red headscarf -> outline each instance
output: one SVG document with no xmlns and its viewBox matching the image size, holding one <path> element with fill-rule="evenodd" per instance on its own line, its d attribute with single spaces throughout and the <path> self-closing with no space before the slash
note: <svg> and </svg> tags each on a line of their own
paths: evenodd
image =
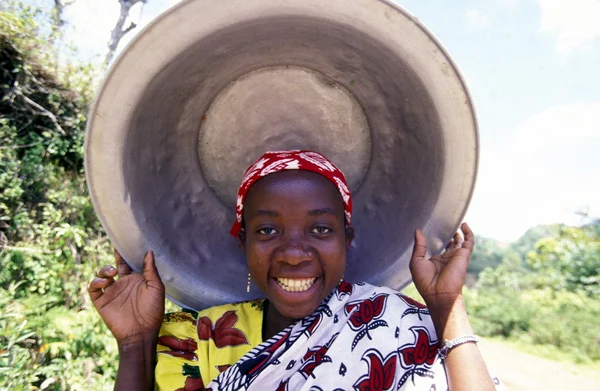
<svg viewBox="0 0 600 391">
<path fill-rule="evenodd" d="M 319 153 L 305 150 L 293 150 L 291 151 L 275 151 L 267 152 L 247 169 L 238 190 L 236 208 L 236 220 L 230 232 L 234 237 L 238 237 L 242 227 L 243 208 L 247 194 L 251 186 L 263 177 L 280 171 L 289 170 L 303 170 L 315 172 L 323 176 L 332 182 L 339 191 L 344 203 L 345 219 L 346 226 L 350 225 L 352 210 L 352 201 L 350 191 L 344 175 L 331 161 Z"/>
</svg>

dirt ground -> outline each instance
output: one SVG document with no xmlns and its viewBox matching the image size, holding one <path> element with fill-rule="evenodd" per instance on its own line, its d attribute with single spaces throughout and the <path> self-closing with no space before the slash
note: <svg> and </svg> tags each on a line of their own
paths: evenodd
<svg viewBox="0 0 600 391">
<path fill-rule="evenodd" d="M 480 340 L 479 346 L 491 373 L 502 381 L 504 387 L 500 390 L 519 391 L 531 390 L 536 391 L 569 391 L 573 390 L 600 391 L 600 370 L 595 370 L 569 363 L 558 362 L 543 358 L 519 351 L 499 341 L 489 340 Z"/>
</svg>

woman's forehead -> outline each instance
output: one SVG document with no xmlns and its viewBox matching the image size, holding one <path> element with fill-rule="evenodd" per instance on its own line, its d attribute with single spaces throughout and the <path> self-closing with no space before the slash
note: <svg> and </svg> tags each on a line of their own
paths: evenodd
<svg viewBox="0 0 600 391">
<path fill-rule="evenodd" d="M 314 172 L 302 170 L 287 170 L 268 175 L 255 183 L 249 190 L 246 200 L 245 210 L 262 204 L 275 202 L 280 203 L 290 202 L 297 203 L 303 201 L 310 204 L 322 204 L 328 207 L 333 207 L 336 212 L 339 210 L 343 213 L 344 205 L 338 190 L 333 183 L 323 176 Z"/>
</svg>

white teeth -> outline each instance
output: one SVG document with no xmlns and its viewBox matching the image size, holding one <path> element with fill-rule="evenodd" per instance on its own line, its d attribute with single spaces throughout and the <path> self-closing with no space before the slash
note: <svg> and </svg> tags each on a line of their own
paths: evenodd
<svg viewBox="0 0 600 391">
<path fill-rule="evenodd" d="M 281 287 L 286 291 L 291 292 L 300 292 L 308 290 L 315 282 L 316 278 L 297 279 L 283 278 L 277 278 L 276 280 Z"/>
</svg>

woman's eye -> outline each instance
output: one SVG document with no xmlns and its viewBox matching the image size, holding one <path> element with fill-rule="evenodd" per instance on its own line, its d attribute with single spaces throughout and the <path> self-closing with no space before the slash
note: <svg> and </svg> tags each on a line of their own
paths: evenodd
<svg viewBox="0 0 600 391">
<path fill-rule="evenodd" d="M 327 227 L 319 226 L 312 228 L 311 233 L 318 234 L 326 234 L 331 232 L 331 229 Z"/>
<path fill-rule="evenodd" d="M 277 231 L 273 228 L 272 228 L 266 227 L 268 228 L 263 228 L 258 230 L 257 232 L 262 235 L 273 235 L 277 233 Z"/>
</svg>

